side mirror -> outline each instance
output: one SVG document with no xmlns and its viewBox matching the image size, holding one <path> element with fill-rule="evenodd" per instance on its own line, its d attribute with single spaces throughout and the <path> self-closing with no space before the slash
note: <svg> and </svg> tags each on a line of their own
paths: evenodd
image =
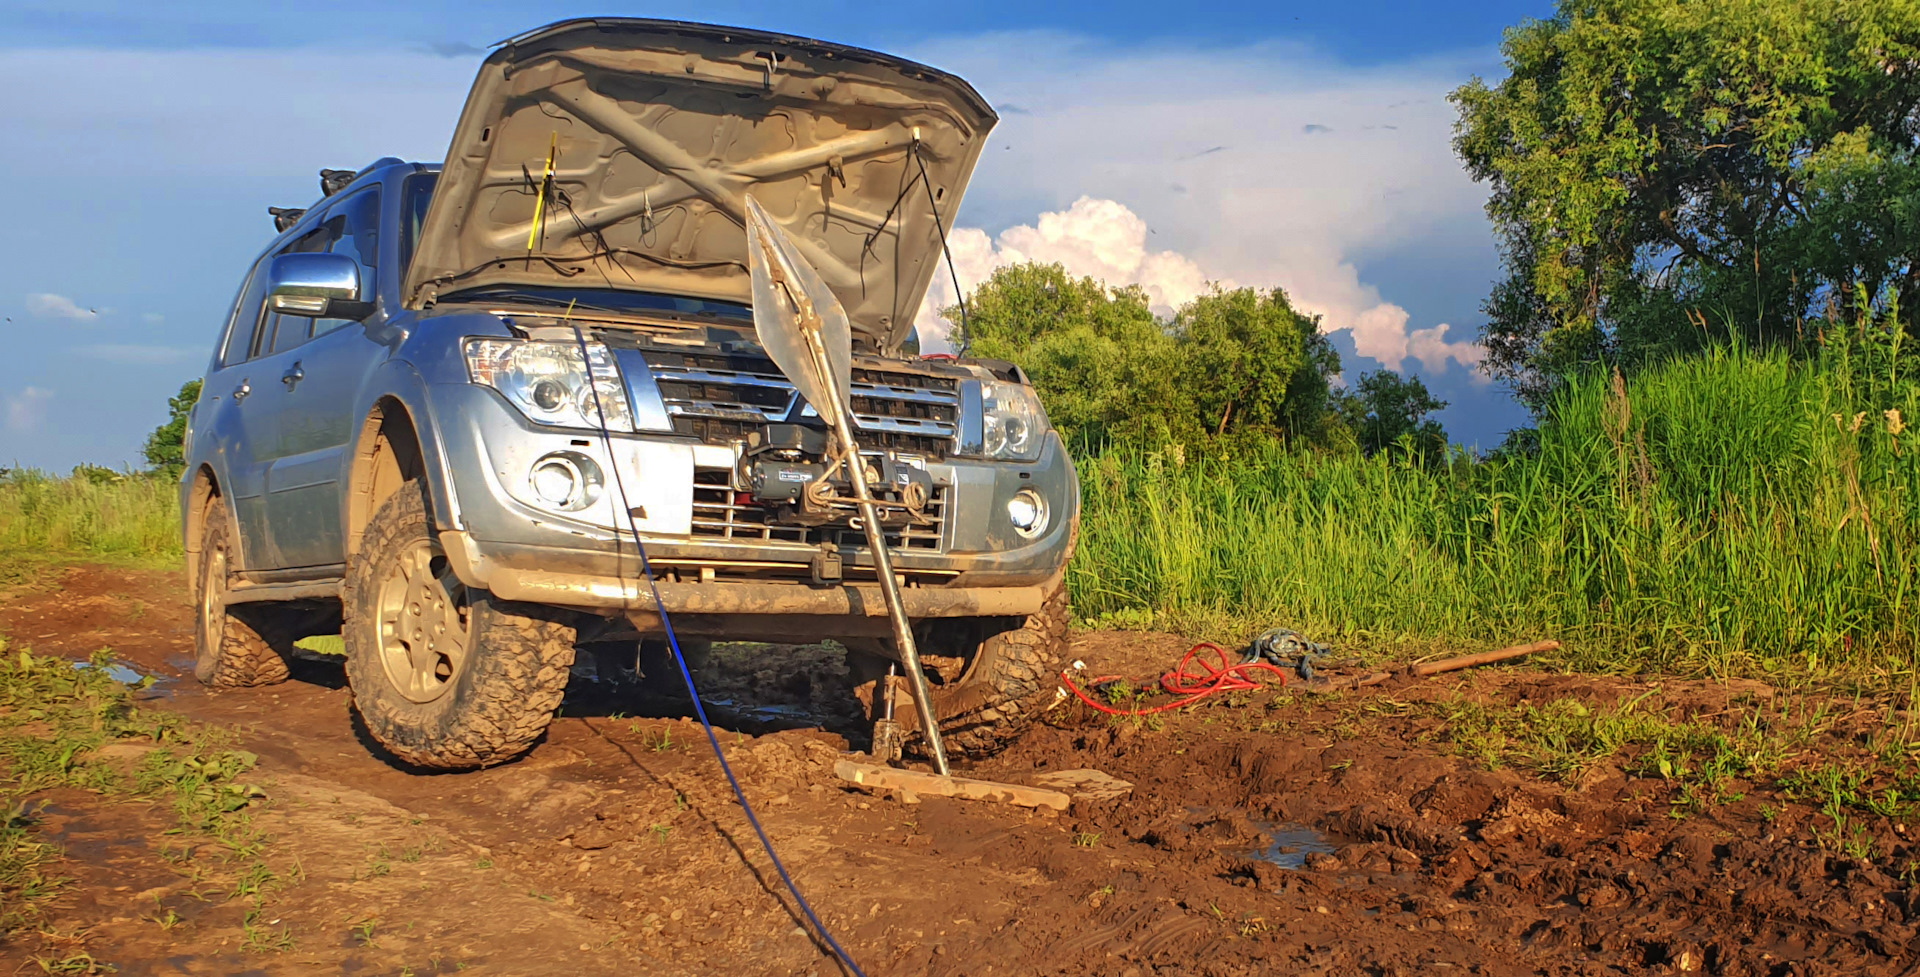
<svg viewBox="0 0 1920 977">
<path fill-rule="evenodd" d="M 363 319 L 373 311 L 373 303 L 364 299 L 359 265 L 352 257 L 342 254 L 320 253 L 293 253 L 276 256 L 270 266 L 267 304 L 270 311 L 288 315 L 317 318 Z"/>
</svg>

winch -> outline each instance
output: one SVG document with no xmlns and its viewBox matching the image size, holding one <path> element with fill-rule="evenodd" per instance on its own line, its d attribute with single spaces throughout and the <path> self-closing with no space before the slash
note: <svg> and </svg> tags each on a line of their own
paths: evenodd
<svg viewBox="0 0 1920 977">
<path fill-rule="evenodd" d="M 735 485 L 744 486 L 755 502 L 766 509 L 768 521 L 782 525 L 819 526 L 848 521 L 858 514 L 860 504 L 843 458 L 828 459 L 828 432 L 798 424 L 780 422 L 749 433 L 747 443 L 739 459 Z M 924 510 L 932 495 L 933 481 L 922 459 L 889 451 L 860 453 L 863 475 L 881 526 L 930 525 Z"/>
</svg>

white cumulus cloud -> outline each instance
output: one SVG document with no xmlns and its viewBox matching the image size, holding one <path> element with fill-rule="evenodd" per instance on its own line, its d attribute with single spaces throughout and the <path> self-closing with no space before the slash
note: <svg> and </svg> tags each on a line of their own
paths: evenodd
<svg viewBox="0 0 1920 977">
<path fill-rule="evenodd" d="M 1147 293 L 1153 310 L 1164 317 L 1205 290 L 1210 280 L 1231 288 L 1233 282 L 1207 276 L 1193 260 L 1172 251 L 1150 251 L 1146 222 L 1117 201 L 1081 197 L 1066 211 L 1042 213 L 1034 224 L 1012 226 L 993 238 L 978 228 L 956 228 L 950 237 L 950 247 L 962 287 L 970 292 L 997 268 L 1026 262 L 1059 263 L 1073 277 L 1090 277 L 1112 284 L 1140 284 Z M 956 302 L 951 277 L 943 260 L 915 322 L 928 346 L 944 343 L 952 327 L 938 313 Z"/>
<path fill-rule="evenodd" d="M 1014 225 L 993 238 L 978 228 L 956 228 L 948 239 L 955 271 L 968 294 L 1000 267 L 1026 262 L 1059 263 L 1071 276 L 1096 278 L 1111 285 L 1138 284 L 1147 292 L 1152 310 L 1164 318 L 1214 284 L 1224 288 L 1237 287 L 1234 278 L 1208 273 L 1194 259 L 1173 251 L 1150 251 L 1148 227 L 1140 217 L 1118 201 L 1080 197 L 1068 210 L 1042 213 L 1033 225 Z M 1449 341 L 1450 324 L 1410 330 L 1410 314 L 1399 305 L 1381 300 L 1377 290 L 1359 284 L 1355 276 L 1346 290 L 1335 289 L 1331 306 L 1326 292 L 1317 293 L 1319 300 L 1293 296 L 1303 310 L 1324 314 L 1323 328 L 1351 330 L 1357 352 L 1397 370 L 1410 357 L 1432 372 L 1445 369 L 1449 360 L 1474 367 L 1484 355 L 1484 349 L 1471 340 Z M 943 348 L 953 327 L 939 312 L 956 304 L 952 278 L 943 259 L 915 321 L 926 349 Z"/>
<path fill-rule="evenodd" d="M 81 306 L 68 297 L 53 293 L 33 293 L 26 296 L 26 308 L 29 313 L 39 318 L 53 318 L 84 321 L 91 321 L 98 318 L 100 313 L 94 309 Z"/>
<path fill-rule="evenodd" d="M 1285 289 L 1300 309 L 1322 315 L 1324 330 L 1350 330 L 1357 352 L 1397 370 L 1413 359 L 1430 371 L 1478 364 L 1484 351 L 1442 322 L 1416 322 L 1406 307 L 1425 295 L 1387 296 L 1361 270 L 1380 255 L 1426 252 L 1450 269 L 1469 265 L 1462 290 L 1481 296 L 1497 270 L 1482 207 L 1486 192 L 1472 183 L 1451 151 L 1454 113 L 1444 96 L 1478 68 L 1482 56 L 1364 67 L 1338 63 L 1303 45 L 1272 41 L 1203 49 L 1174 45 L 1120 48 L 1069 35 L 1033 31 L 951 40 L 925 46 L 916 55 L 974 79 L 993 102 L 1022 107 L 1003 114 L 982 159 L 962 222 L 973 227 L 1013 226 L 993 239 L 962 226 L 951 237 L 963 288 L 1013 253 L 1060 262 L 1073 272 L 1146 285 L 1159 302 L 1197 293 L 1206 281 Z M 934 299 L 951 304 L 949 284 Z M 1447 306 L 1471 315 L 1464 301 Z"/>
<path fill-rule="evenodd" d="M 41 427 L 46 418 L 45 406 L 53 397 L 53 392 L 47 389 L 28 385 L 17 393 L 6 397 L 4 404 L 6 425 L 9 430 L 22 433 L 36 430 Z"/>
</svg>

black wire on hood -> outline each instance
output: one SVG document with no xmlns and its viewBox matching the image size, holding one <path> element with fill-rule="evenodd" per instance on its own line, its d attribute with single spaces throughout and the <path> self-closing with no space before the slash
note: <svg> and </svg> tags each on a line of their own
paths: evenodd
<svg viewBox="0 0 1920 977">
<path fill-rule="evenodd" d="M 919 144 L 917 138 L 912 147 L 912 154 L 919 168 L 920 181 L 926 188 L 930 206 L 940 238 L 942 253 L 949 270 L 960 312 L 962 345 L 956 349 L 956 355 L 965 356 L 972 338 L 968 323 L 968 315 L 965 297 L 960 285 L 944 226 L 932 188 L 924 160 L 919 151 Z"/>
</svg>

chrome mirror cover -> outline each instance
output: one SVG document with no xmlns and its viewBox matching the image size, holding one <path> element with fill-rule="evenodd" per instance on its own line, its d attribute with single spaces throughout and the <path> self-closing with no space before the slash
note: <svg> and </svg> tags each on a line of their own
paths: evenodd
<svg viewBox="0 0 1920 977">
<path fill-rule="evenodd" d="M 349 255 L 325 253 L 292 253 L 275 256 L 269 268 L 268 306 L 270 311 L 294 316 L 360 318 L 372 311 L 371 304 L 363 298 L 359 264 Z"/>
</svg>

